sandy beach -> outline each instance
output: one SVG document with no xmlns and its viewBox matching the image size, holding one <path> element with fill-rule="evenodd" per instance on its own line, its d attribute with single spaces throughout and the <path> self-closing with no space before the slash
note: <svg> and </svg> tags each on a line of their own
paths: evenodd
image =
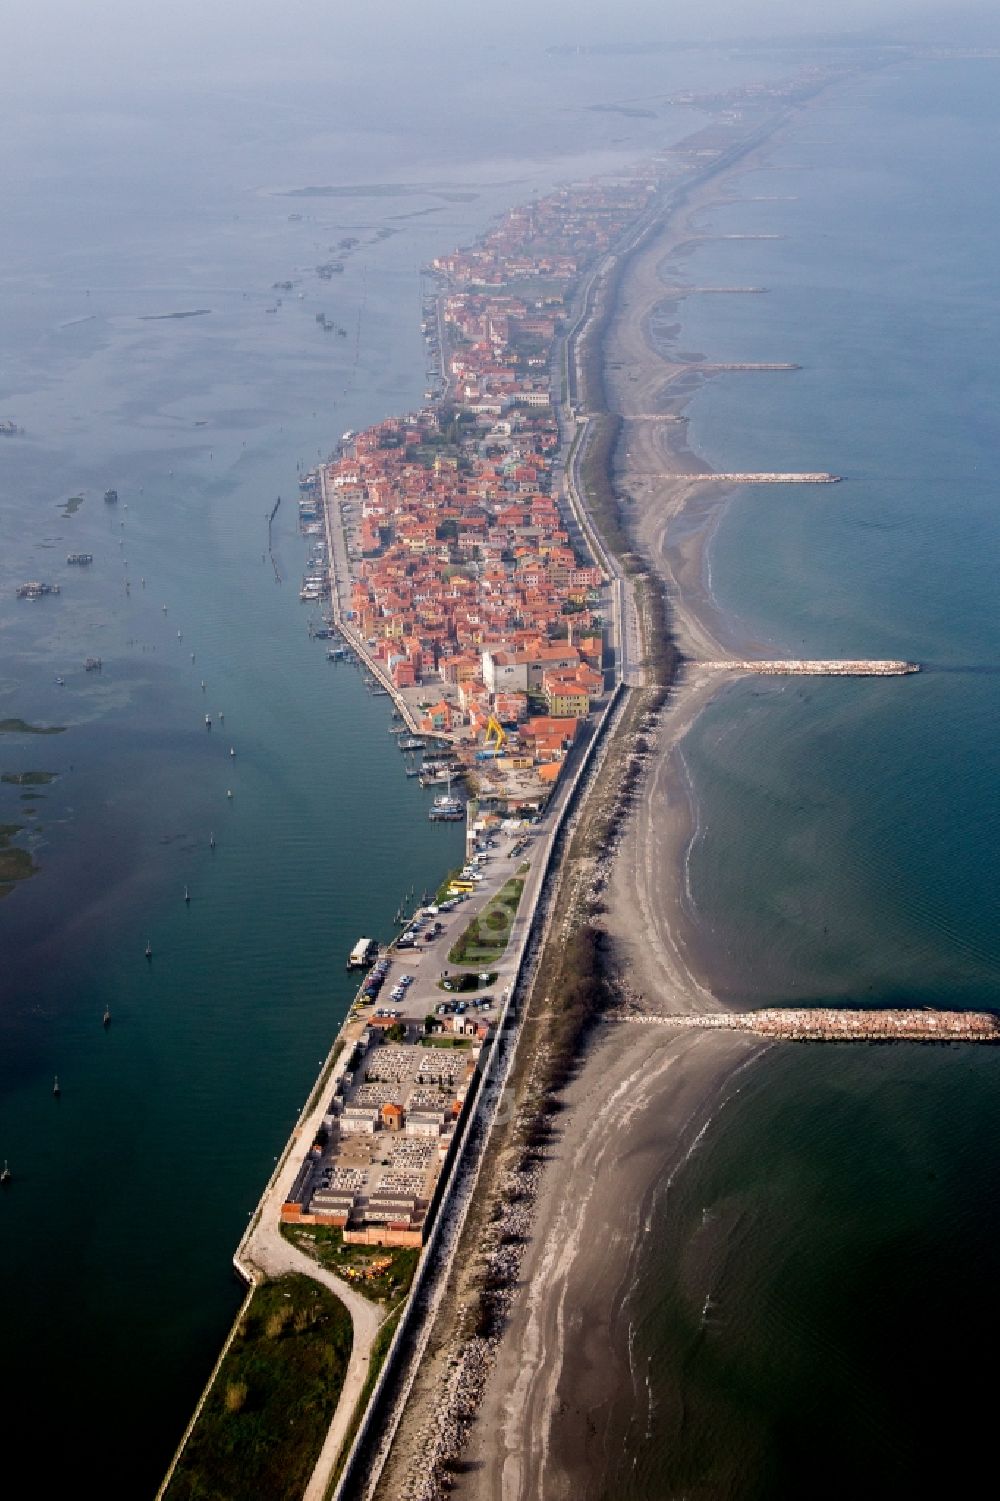
<svg viewBox="0 0 1000 1501">
<path fill-rule="evenodd" d="M 734 1078 L 764 1050 L 759 1043 L 711 1033 L 651 1038 L 644 1029 L 605 1029 L 595 1038 L 567 1095 L 539 1188 L 520 1285 L 454 1489 L 464 1501 L 546 1501 L 612 1493 L 625 1415 L 643 1400 L 630 1360 L 628 1295 L 651 1201 L 665 1189 L 734 1085 Z M 687 662 L 650 739 L 652 754 L 612 863 L 602 923 L 612 941 L 617 977 L 630 1005 L 661 1014 L 717 1009 L 704 959 L 697 966 L 683 873 L 697 814 L 680 748 L 691 724 L 727 679 L 697 668 L 697 661 L 753 652 L 758 643 L 736 639 L 713 608 L 704 580 L 705 548 L 728 495 L 679 477 L 710 470 L 687 446 L 684 406 L 705 378 L 696 372 L 700 356 L 670 352 L 684 247 L 699 232 L 698 215 L 722 196 L 741 166 L 698 188 L 627 264 L 604 352 L 609 405 L 626 419 L 616 477 L 633 539 L 666 584 L 673 632 Z"/>
<path fill-rule="evenodd" d="M 651 1039 L 648 1029 L 608 1028 L 597 1039 L 579 1076 L 570 1085 L 543 1176 L 519 1292 L 453 1492 L 464 1501 L 558 1501 L 609 1494 L 621 1450 L 617 1429 L 624 1415 L 608 1398 L 622 1396 L 627 1412 L 642 1399 L 641 1380 L 631 1368 L 628 1297 L 633 1263 L 642 1250 L 652 1200 L 667 1189 L 672 1175 L 696 1146 L 701 1131 L 724 1101 L 736 1074 L 763 1050 L 759 1041 L 708 1032 Z"/>
<path fill-rule="evenodd" d="M 769 1045 L 744 1034 L 599 1026 L 560 1104 L 540 1162 L 526 1171 L 501 1154 L 476 1237 L 465 1240 L 376 1494 L 397 1501 L 437 1501 L 447 1493 L 472 1501 L 537 1501 L 614 1494 L 624 1438 L 645 1397 L 631 1364 L 629 1297 L 652 1209 L 744 1072 Z M 633 542 L 662 580 L 670 602 L 671 629 L 685 661 L 664 708 L 643 729 L 648 748 L 645 770 L 606 867 L 601 924 L 609 939 L 612 977 L 623 1004 L 642 1013 L 680 1014 L 721 1009 L 711 984 L 711 956 L 700 953 L 686 893 L 686 858 L 698 815 L 682 753 L 683 739 L 707 703 L 730 679 L 698 662 L 755 654 L 759 644 L 736 636 L 715 612 L 705 581 L 705 549 L 731 491 L 684 477 L 712 472 L 686 445 L 685 405 L 707 377 L 698 371 L 702 356 L 673 349 L 685 248 L 703 232 L 698 216 L 726 196 L 748 159 L 693 190 L 624 266 L 603 355 L 608 406 L 625 420 L 615 479 Z M 505 1259 L 496 1221 L 512 1231 L 516 1281 L 499 1334 L 469 1337 L 483 1261 Z"/>
</svg>

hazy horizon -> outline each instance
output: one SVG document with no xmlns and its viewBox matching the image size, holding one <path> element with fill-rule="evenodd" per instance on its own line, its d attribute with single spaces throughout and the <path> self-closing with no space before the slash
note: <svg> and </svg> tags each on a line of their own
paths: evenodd
<svg viewBox="0 0 1000 1501">
<path fill-rule="evenodd" d="M 611 13 L 593 0 L 557 0 L 541 9 L 529 0 L 508 0 L 500 24 L 482 23 L 453 0 L 430 0 L 416 8 L 406 0 L 346 0 L 334 12 L 312 0 L 287 0 L 280 7 L 269 0 L 248 7 L 221 0 L 209 5 L 180 0 L 168 9 L 118 0 L 95 0 L 84 8 L 68 0 L 39 0 L 31 6 L 6 0 L 0 11 L 6 45 L 0 61 L 0 75 L 8 98 L 56 98 L 99 90 L 158 90 L 166 84 L 193 87 L 281 80 L 313 79 L 328 68 L 334 81 L 348 63 L 391 69 L 435 54 L 447 61 L 514 52 L 524 44 L 542 48 L 568 43 L 584 46 L 715 47 L 769 39 L 820 43 L 850 36 L 878 39 L 887 33 L 909 41 L 925 30 L 936 41 L 964 38 L 996 27 L 996 17 L 987 4 L 956 9 L 939 0 L 841 0 L 835 10 L 781 0 L 667 0 L 664 4 L 634 3 Z"/>
</svg>

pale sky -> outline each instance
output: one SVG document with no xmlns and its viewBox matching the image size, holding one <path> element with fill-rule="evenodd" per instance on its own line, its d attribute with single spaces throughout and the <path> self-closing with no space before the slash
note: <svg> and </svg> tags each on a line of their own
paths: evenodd
<svg viewBox="0 0 1000 1501">
<path fill-rule="evenodd" d="M 562 41 L 725 44 L 728 40 L 773 34 L 802 35 L 892 28 L 936 16 L 950 21 L 967 8 L 954 0 L 612 0 L 506 0 L 486 7 L 481 0 L 0 0 L 0 83 L 20 97 L 32 90 L 49 97 L 60 88 L 114 87 L 119 80 L 131 89 L 145 77 L 152 87 L 169 80 L 231 78 L 237 70 L 248 83 L 262 71 L 294 80 L 297 67 L 314 76 L 324 57 L 369 56 L 381 49 L 397 60 L 431 51 L 437 44 L 448 57 L 491 45 L 545 46 Z M 988 14 L 996 7 L 983 0 L 968 7 Z"/>
</svg>

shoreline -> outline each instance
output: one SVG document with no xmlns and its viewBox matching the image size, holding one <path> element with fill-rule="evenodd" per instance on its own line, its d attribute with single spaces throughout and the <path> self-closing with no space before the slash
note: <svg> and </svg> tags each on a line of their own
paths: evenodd
<svg viewBox="0 0 1000 1501">
<path fill-rule="evenodd" d="M 628 1302 L 635 1260 L 642 1254 L 652 1203 L 696 1148 L 707 1125 L 726 1104 L 734 1078 L 767 1050 L 765 1042 L 729 1033 L 691 1033 L 655 1044 L 643 1028 L 632 1039 L 606 1035 L 624 1029 L 606 1029 L 588 1050 L 581 1069 L 566 1090 L 535 1205 L 529 1246 L 521 1268 L 520 1289 L 451 1494 L 459 1501 L 571 1501 L 582 1496 L 614 1494 L 614 1467 L 621 1449 L 614 1399 L 623 1393 L 630 1408 L 637 1395 L 631 1352 Z"/>
<path fill-rule="evenodd" d="M 617 1204 L 626 1179 L 629 1202 L 638 1207 L 648 1196 L 653 1156 L 678 1168 L 698 1143 L 708 1102 L 722 1103 L 729 1078 L 769 1044 L 731 1032 L 691 1033 L 667 1041 L 653 1029 L 624 1029 L 627 1035 L 593 1040 L 566 1095 L 564 1130 L 554 1132 L 551 1145 L 573 1155 L 573 1194 L 564 1197 L 545 1172 L 535 1208 L 532 1240 L 523 1269 L 533 1289 L 526 1309 L 516 1304 L 498 1354 L 498 1374 L 512 1357 L 518 1362 L 511 1402 L 505 1405 L 504 1431 L 507 1450 L 499 1491 L 474 1489 L 468 1494 L 539 1495 L 549 1456 L 548 1431 L 560 1414 L 571 1426 L 563 1450 L 567 1457 L 585 1452 L 572 1426 L 580 1414 L 556 1397 L 560 1371 L 578 1369 L 570 1334 L 581 1333 L 585 1358 L 587 1331 L 565 1329 L 562 1309 L 567 1287 L 580 1279 L 596 1301 L 604 1297 L 625 1232 L 618 1234 L 602 1265 L 594 1265 L 587 1216 L 590 1204 Z M 680 415 L 692 392 L 679 389 L 692 369 L 655 349 L 650 324 L 664 300 L 660 267 L 691 238 L 691 221 L 763 145 L 758 133 L 739 156 L 700 180 L 620 249 L 605 295 L 613 300 L 595 315 L 607 320 L 597 352 L 609 390 L 608 408 L 632 426 L 616 478 L 632 492 L 634 539 L 666 584 L 680 645 L 687 655 L 748 656 L 754 647 L 725 641 L 685 593 L 684 575 L 703 568 L 704 527 L 696 531 L 677 561 L 665 553 L 666 526 L 705 494 L 709 465 L 686 448 Z M 614 841 L 603 928 L 616 950 L 615 970 L 625 958 L 624 994 L 654 990 L 665 998 L 659 1009 L 680 1014 L 719 1009 L 713 993 L 698 972 L 684 924 L 684 857 L 698 816 L 693 794 L 679 774 L 679 748 L 693 721 L 732 673 L 698 671 L 696 662 L 671 683 L 667 711 L 657 714 L 655 780 L 640 779 L 646 803 L 643 814 L 628 815 Z M 321 1082 L 303 1113 L 233 1260 L 244 1275 L 305 1267 L 265 1228 L 266 1206 L 295 1168 L 294 1149 L 320 1099 Z M 318 1497 L 327 1485 L 378 1324 L 337 1279 L 329 1279 L 352 1314 L 356 1335 L 342 1400 L 308 1491 Z M 346 625 L 341 591 L 350 588 L 346 534 L 320 469 L 334 623 L 415 730 L 404 700 Z M 509 1383 L 491 1382 L 476 1435 L 498 1431 L 489 1408 Z M 522 1344 L 510 1331 L 528 1317 L 521 1334 L 543 1352 L 532 1370 L 524 1364 Z M 340 1493 L 354 1457 L 367 1439 L 370 1401 L 336 1493 Z M 606 1351 L 596 1351 L 590 1380 L 596 1391 L 607 1376 Z M 618 698 L 625 663 L 619 659 L 617 688 L 600 717 L 589 750 Z M 562 784 L 554 800 L 559 825 L 575 790 Z M 619 631 L 627 633 L 632 590 L 623 583 Z M 670 813 L 662 820 L 652 811 L 662 778 Z M 524 1450 L 524 1415 L 543 1448 Z M 627 1256 L 637 1252 L 640 1222 L 632 1214 Z M 552 853 L 552 826 L 539 849 L 543 873 Z M 622 393 L 611 374 L 625 368 L 635 388 Z M 444 1187 L 448 1199 L 459 1175 L 461 1149 Z M 671 412 L 662 403 L 674 385 L 681 409 Z M 509 1462 L 516 1467 L 519 1490 L 510 1491 Z M 392 1344 L 398 1348 L 408 1320 L 404 1315 Z M 406 1311 L 418 1302 L 419 1272 Z M 554 1259 L 545 1250 L 554 1243 L 564 1248 Z M 723 509 L 717 502 L 706 507 L 710 517 Z M 676 1086 L 664 1099 L 667 1074 Z M 375 1386 L 381 1391 L 391 1360 Z M 577 514 L 585 533 L 589 517 Z M 650 1136 L 651 1111 L 658 1121 Z"/>
<path fill-rule="evenodd" d="M 459 1501 L 566 1501 L 581 1495 L 607 1493 L 628 1430 L 618 1397 L 633 1409 L 640 1396 L 631 1357 L 628 1299 L 650 1202 L 688 1157 L 727 1098 L 734 1077 L 770 1049 L 770 1042 L 740 1034 L 706 1031 L 667 1037 L 662 1027 L 605 1028 L 587 1047 L 558 1115 L 548 1169 L 542 1172 L 516 1298 L 499 1344 L 495 1366 L 453 1486 Z M 714 606 L 705 579 L 707 547 L 734 494 L 680 476 L 713 473 L 707 460 L 687 447 L 684 410 L 696 388 L 691 367 L 655 347 L 650 324 L 676 306 L 660 270 L 692 238 L 691 219 L 726 193 L 729 184 L 773 138 L 773 132 L 738 161 L 692 189 L 623 265 L 601 356 L 609 410 L 624 420 L 613 477 L 627 533 L 665 590 L 671 633 L 685 660 L 649 735 L 651 755 L 612 855 L 600 927 L 610 940 L 612 980 L 627 1004 L 670 1016 L 721 1010 L 686 888 L 685 867 L 700 815 L 683 754 L 683 740 L 702 711 L 737 675 L 699 670 L 697 660 L 768 655 L 766 644 L 739 638 L 738 628 Z"/>
</svg>

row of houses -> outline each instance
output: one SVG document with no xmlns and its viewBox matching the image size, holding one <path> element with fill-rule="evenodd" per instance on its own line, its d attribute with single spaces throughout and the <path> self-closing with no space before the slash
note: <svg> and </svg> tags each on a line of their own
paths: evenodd
<svg viewBox="0 0 1000 1501">
<path fill-rule="evenodd" d="M 573 281 L 586 261 L 606 248 L 647 201 L 648 185 L 628 182 L 563 189 L 506 215 L 475 247 L 435 261 L 434 270 L 449 281 L 441 300 L 449 394 L 438 405 L 377 424 L 361 433 L 326 469 L 325 490 L 347 531 L 352 559 L 351 621 L 399 690 L 440 685 L 424 698 L 422 730 L 475 742 L 494 720 L 516 732 L 519 755 L 545 764 L 561 760 L 580 722 L 603 691 L 602 570 L 575 550 L 552 482 L 559 437 L 549 384 L 552 349 Z"/>
</svg>

